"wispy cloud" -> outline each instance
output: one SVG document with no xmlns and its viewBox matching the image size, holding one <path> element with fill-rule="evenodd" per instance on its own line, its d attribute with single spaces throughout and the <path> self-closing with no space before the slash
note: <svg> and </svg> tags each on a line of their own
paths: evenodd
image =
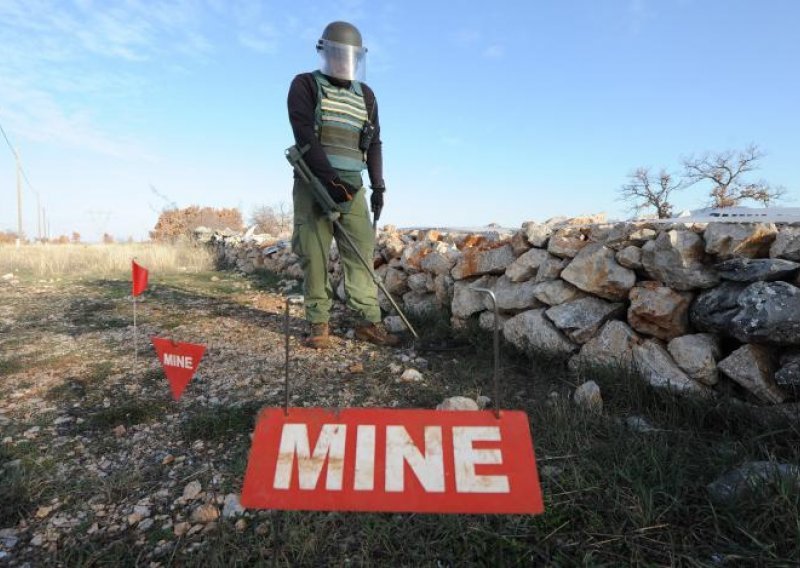
<svg viewBox="0 0 800 568">
<path fill-rule="evenodd" d="M 497 59 L 502 58 L 505 54 L 505 47 L 500 44 L 491 44 L 484 49 L 482 53 L 482 57 L 489 59 Z"/>
<path fill-rule="evenodd" d="M 637 35 L 641 33 L 648 20 L 653 18 L 654 14 L 647 0 L 629 0 L 627 9 L 628 19 L 628 26 L 629 30 L 632 34 Z"/>
</svg>

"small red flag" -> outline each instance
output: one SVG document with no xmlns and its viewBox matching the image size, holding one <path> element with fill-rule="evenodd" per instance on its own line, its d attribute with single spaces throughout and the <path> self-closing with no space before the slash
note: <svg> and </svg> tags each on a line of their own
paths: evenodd
<svg viewBox="0 0 800 568">
<path fill-rule="evenodd" d="M 132 292 L 133 296 L 138 296 L 146 290 L 148 283 L 148 270 L 138 264 L 134 261 L 132 261 Z"/>
</svg>

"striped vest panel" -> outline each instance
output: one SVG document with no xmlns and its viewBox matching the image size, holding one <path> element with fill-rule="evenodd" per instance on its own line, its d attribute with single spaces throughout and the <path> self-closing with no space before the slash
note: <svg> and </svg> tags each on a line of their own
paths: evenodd
<svg viewBox="0 0 800 568">
<path fill-rule="evenodd" d="M 360 83 L 353 81 L 350 88 L 340 88 L 330 83 L 318 70 L 313 75 L 317 85 L 317 102 L 315 126 L 319 140 L 332 166 L 338 170 L 349 171 L 363 171 L 366 167 L 365 154 L 358 148 L 362 129 L 368 118 L 366 106 Z"/>
</svg>

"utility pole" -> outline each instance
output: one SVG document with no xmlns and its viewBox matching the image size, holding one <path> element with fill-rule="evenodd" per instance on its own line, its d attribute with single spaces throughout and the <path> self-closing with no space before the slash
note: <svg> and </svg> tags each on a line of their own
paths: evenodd
<svg viewBox="0 0 800 568">
<path fill-rule="evenodd" d="M 18 155 L 15 150 L 16 168 L 17 194 L 17 206 L 18 228 L 16 242 L 16 247 L 19 248 L 21 244 L 22 234 L 22 202 L 21 179 L 21 167 Z"/>
</svg>

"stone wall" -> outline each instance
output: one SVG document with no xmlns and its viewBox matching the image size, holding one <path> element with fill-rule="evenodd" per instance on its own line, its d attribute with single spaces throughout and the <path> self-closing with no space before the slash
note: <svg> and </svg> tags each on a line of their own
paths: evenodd
<svg viewBox="0 0 800 568">
<path fill-rule="evenodd" d="M 474 318 L 487 330 L 495 324 L 490 300 L 475 288 L 491 288 L 496 295 L 505 340 L 528 353 L 547 353 L 568 359 L 571 370 L 601 364 L 632 366 L 649 384 L 703 396 L 725 393 L 773 404 L 799 398 L 800 384 L 800 227 L 767 223 L 605 223 L 600 217 L 527 222 L 518 230 L 480 232 L 426 230 L 398 231 L 388 226 L 379 235 L 374 260 L 376 271 L 388 289 L 412 314 L 448 308 L 455 328 Z M 215 234 L 208 239 L 223 262 L 247 273 L 261 267 L 301 280 L 302 273 L 288 243 L 264 236 Z M 329 270 L 337 295 L 345 298 L 337 251 L 333 248 Z M 385 321 L 390 328 L 402 329 L 399 318 L 391 316 Z M 381 296 L 381 306 L 388 312 L 390 303 Z"/>
</svg>

